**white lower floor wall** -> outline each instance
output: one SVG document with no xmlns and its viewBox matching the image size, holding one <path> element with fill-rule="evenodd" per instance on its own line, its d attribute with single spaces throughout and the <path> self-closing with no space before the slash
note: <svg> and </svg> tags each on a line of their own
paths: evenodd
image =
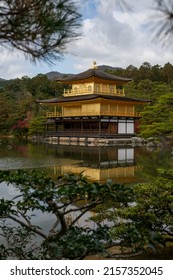
<svg viewBox="0 0 173 280">
<path fill-rule="evenodd" d="M 119 120 L 118 123 L 118 134 L 134 134 L 134 120 Z"/>
</svg>

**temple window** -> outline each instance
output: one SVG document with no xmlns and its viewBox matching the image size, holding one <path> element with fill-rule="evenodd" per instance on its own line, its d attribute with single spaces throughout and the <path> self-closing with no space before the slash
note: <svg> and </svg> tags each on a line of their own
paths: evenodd
<svg viewBox="0 0 173 280">
<path fill-rule="evenodd" d="M 110 86 L 110 93 L 114 93 L 114 87 L 112 86 Z"/>
<path fill-rule="evenodd" d="M 74 87 L 74 92 L 77 93 L 78 89 L 77 87 Z"/>
<path fill-rule="evenodd" d="M 92 90 L 92 86 L 90 84 L 88 87 L 88 91 L 91 92 Z"/>
<path fill-rule="evenodd" d="M 99 92 L 100 90 L 100 86 L 98 84 L 96 87 L 96 91 Z"/>
</svg>

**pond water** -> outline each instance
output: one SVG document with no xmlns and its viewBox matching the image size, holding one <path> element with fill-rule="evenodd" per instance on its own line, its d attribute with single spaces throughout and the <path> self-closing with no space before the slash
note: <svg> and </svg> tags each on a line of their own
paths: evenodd
<svg viewBox="0 0 173 280">
<path fill-rule="evenodd" d="M 157 168 L 164 167 L 168 168 L 173 165 L 173 160 L 170 151 L 163 151 L 155 150 L 151 151 L 144 147 L 118 146 L 107 147 L 107 146 L 102 147 L 80 146 L 66 146 L 43 143 L 19 142 L 1 140 L 0 145 L 0 170 L 10 169 L 8 170 L 21 169 L 30 169 L 34 168 L 46 170 L 50 175 L 55 176 L 62 175 L 69 172 L 78 173 L 83 172 L 90 180 L 104 181 L 108 179 L 115 181 L 127 183 L 137 182 L 142 179 L 147 175 L 155 175 Z"/>
<path fill-rule="evenodd" d="M 169 168 L 173 166 L 173 159 L 170 151 L 149 150 L 145 147 L 119 146 L 105 147 L 75 146 L 68 146 L 56 145 L 45 143 L 17 142 L 13 140 L 1 140 L 0 145 L 0 170 L 30 169 L 34 168 L 44 170 L 49 173 L 52 177 L 56 178 L 58 175 L 62 175 L 69 172 L 78 173 L 83 172 L 91 180 L 95 180 L 103 182 L 110 178 L 113 182 L 129 183 L 134 183 L 145 180 L 149 176 L 155 176 L 157 168 Z M 38 225 L 46 231 L 51 226 L 54 221 L 48 214 L 40 215 L 40 213 L 36 211 L 34 218 L 34 223 Z M 4 182 L 0 184 L 0 197 L 11 199 L 16 196 L 16 188 L 12 185 L 7 186 Z"/>
</svg>

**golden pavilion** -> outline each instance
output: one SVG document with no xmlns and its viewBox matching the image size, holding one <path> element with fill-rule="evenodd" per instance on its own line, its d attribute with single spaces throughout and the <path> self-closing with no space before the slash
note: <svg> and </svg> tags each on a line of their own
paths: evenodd
<svg viewBox="0 0 173 280">
<path fill-rule="evenodd" d="M 135 135 L 135 121 L 140 118 L 140 114 L 136 110 L 136 106 L 140 104 L 144 104 L 148 101 L 139 99 L 131 98 L 126 97 L 123 86 L 132 80 L 131 79 L 117 76 L 99 70 L 95 62 L 94 62 L 92 67 L 86 71 L 57 81 L 63 83 L 65 88 L 63 96 L 51 99 L 43 100 L 39 100 L 38 102 L 45 105 L 50 109 L 47 111 L 46 136 L 55 137 L 79 138 L 86 139 L 90 138 L 97 139 L 102 139 L 100 138 L 108 139 L 129 138 Z"/>
</svg>

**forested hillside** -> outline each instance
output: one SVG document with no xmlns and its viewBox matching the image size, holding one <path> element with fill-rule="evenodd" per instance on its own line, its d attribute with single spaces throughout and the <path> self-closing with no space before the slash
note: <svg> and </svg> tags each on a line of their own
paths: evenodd
<svg viewBox="0 0 173 280">
<path fill-rule="evenodd" d="M 138 108 L 139 111 L 143 110 L 140 129 L 142 137 L 161 136 L 171 134 L 173 130 L 173 115 L 172 111 L 173 103 L 173 66 L 171 63 L 167 63 L 162 67 L 159 65 L 152 66 L 149 62 L 145 62 L 138 68 L 132 65 L 129 66 L 125 69 L 118 67 L 113 67 L 102 65 L 100 69 L 115 75 L 132 78 L 132 82 L 126 85 L 125 92 L 127 97 L 141 98 L 144 99 L 151 100 L 150 105 L 144 108 Z M 0 106 L 1 110 L 0 119 L 0 133 L 1 135 L 14 133 L 21 137 L 30 134 L 34 133 L 40 128 L 40 124 L 44 121 L 45 112 L 46 108 L 38 105 L 36 102 L 37 99 L 51 98 L 59 96 L 63 93 L 63 86 L 56 82 L 56 77 L 67 75 L 54 71 L 52 76 L 50 72 L 46 75 L 40 74 L 32 78 L 26 77 L 22 77 L 21 79 L 7 80 L 0 79 Z"/>
</svg>

